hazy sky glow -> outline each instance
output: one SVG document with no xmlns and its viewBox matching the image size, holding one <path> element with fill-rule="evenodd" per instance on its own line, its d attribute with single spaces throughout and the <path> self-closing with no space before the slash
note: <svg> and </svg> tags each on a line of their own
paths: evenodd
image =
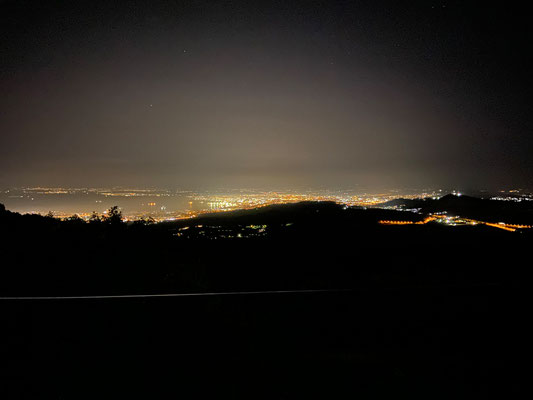
<svg viewBox="0 0 533 400">
<path fill-rule="evenodd" d="M 181 187 L 247 186 L 252 187 L 330 186 L 411 187 L 424 185 L 458 187 L 533 186 L 532 124 L 530 92 L 532 88 L 531 26 L 525 9 L 487 8 L 464 2 L 385 2 L 243 1 L 125 2 L 1 1 L 0 6 L 0 185 L 60 185 L 83 186 L 122 185 Z"/>
</svg>

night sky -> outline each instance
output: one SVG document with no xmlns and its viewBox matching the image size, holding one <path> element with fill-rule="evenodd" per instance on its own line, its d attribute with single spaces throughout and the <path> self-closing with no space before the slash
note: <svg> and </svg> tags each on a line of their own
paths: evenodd
<svg viewBox="0 0 533 400">
<path fill-rule="evenodd" d="M 358 185 L 368 188 L 443 187 L 471 189 L 533 187 L 532 28 L 528 11 L 510 3 L 426 1 L 417 2 L 341 1 L 143 1 L 0 1 L 0 186 L 113 186 L 204 188 L 227 187 L 284 188 L 314 187 L 349 188 Z"/>
</svg>

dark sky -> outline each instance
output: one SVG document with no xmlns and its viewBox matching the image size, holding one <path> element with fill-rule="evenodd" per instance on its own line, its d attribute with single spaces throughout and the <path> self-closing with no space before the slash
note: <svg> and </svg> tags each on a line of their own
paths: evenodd
<svg viewBox="0 0 533 400">
<path fill-rule="evenodd" d="M 437 186 L 460 188 L 532 187 L 533 178 L 532 27 L 527 10 L 511 3 L 424 1 L 420 2 L 338 1 L 126 1 L 15 1 L 0 1 L 0 186 L 25 185 L 211 187 L 352 187 L 359 185 L 371 188 Z"/>
</svg>

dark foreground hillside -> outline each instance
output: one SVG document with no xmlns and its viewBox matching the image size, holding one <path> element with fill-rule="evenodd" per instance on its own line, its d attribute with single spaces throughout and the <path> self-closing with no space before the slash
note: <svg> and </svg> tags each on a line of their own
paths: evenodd
<svg viewBox="0 0 533 400">
<path fill-rule="evenodd" d="M 424 215 L 389 210 L 348 208 L 332 203 L 300 203 L 238 212 L 210 215 L 191 220 L 157 224 L 138 223 L 126 224 L 116 220 L 85 222 L 76 218 L 66 221 L 35 215 L 21 215 L 5 211 L 0 214 L 0 229 L 3 263 L 0 273 L 0 295 L 75 295 L 164 293 L 212 291 L 395 287 L 422 285 L 455 285 L 511 282 L 519 285 L 523 280 L 523 272 L 530 259 L 528 251 L 533 236 L 531 230 L 508 232 L 483 225 L 450 227 L 435 223 L 405 226 L 385 226 L 377 224 L 379 220 L 423 219 Z"/>
<path fill-rule="evenodd" d="M 385 397 L 444 398 L 518 394 L 527 382 L 522 364 L 527 341 L 526 325 L 530 232 L 508 232 L 484 226 L 446 226 L 440 225 L 378 226 L 379 219 L 405 219 L 405 213 L 379 210 L 348 209 L 329 203 L 306 203 L 202 218 L 194 221 L 152 225 L 103 222 L 60 221 L 38 216 L 24 216 L 1 211 L 2 252 L 0 312 L 2 316 L 0 388 L 2 398 L 270 398 L 381 398 Z M 329 288 L 346 291 L 180 297 L 57 300 L 13 300 L 5 297 L 153 293 L 251 291 Z"/>
</svg>

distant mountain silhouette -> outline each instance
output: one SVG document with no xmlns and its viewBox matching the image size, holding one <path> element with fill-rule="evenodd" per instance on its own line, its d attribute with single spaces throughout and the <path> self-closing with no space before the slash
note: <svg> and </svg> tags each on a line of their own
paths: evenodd
<svg viewBox="0 0 533 400">
<path fill-rule="evenodd" d="M 420 209 L 420 213 L 426 214 L 438 212 L 446 212 L 451 215 L 455 215 L 467 218 L 471 218 L 483 220 L 489 222 L 502 222 L 524 224 L 533 224 L 533 201 L 524 201 L 520 202 L 496 200 L 484 199 L 463 195 L 448 194 L 438 199 L 427 198 L 423 199 L 398 199 L 380 204 L 378 207 L 400 207 L 404 209 Z"/>
</svg>

